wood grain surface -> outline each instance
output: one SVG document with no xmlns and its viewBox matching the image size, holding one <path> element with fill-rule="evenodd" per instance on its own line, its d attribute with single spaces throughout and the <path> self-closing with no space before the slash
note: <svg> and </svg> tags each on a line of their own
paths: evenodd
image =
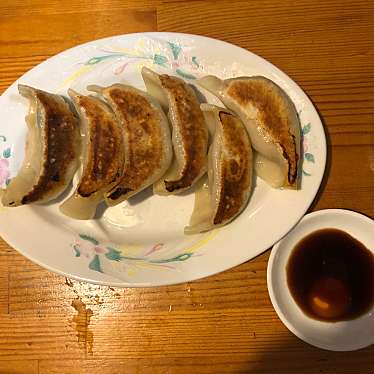
<svg viewBox="0 0 374 374">
<path fill-rule="evenodd" d="M 218 275 L 186 284 L 148 289 L 119 289 L 76 282 L 51 273 L 25 259 L 1 240 L 0 245 L 0 374 L 156 373 L 363 373 L 374 373 L 374 347 L 347 353 L 327 352 L 307 345 L 291 334 L 279 320 L 270 303 L 266 285 L 266 268 L 269 251 L 253 260 Z M 361 0 L 349 1 L 319 1 L 291 0 L 239 1 L 231 0 L 197 1 L 104 0 L 88 1 L 1 0 L 0 5 L 0 93 L 28 70 L 55 53 L 83 42 L 111 35 L 145 31 L 173 31 L 200 34 L 221 39 L 239 45 L 269 60 L 290 75 L 310 96 L 323 119 L 328 140 L 329 154 L 326 174 L 319 194 L 311 209 L 346 208 L 374 217 L 374 2 Z"/>
</svg>

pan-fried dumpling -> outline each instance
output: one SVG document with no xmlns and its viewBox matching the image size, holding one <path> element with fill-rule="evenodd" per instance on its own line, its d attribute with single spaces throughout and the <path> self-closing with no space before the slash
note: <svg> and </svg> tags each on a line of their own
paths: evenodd
<svg viewBox="0 0 374 374">
<path fill-rule="evenodd" d="M 196 193 L 194 209 L 189 226 L 185 228 L 185 234 L 192 234 L 201 232 L 225 225 L 231 221 L 242 212 L 246 205 L 250 196 L 252 180 L 252 152 L 250 140 L 245 127 L 241 120 L 226 109 L 203 103 L 201 106 L 210 129 L 215 129 L 213 138 L 208 157 L 208 183 L 204 183 Z"/>
<path fill-rule="evenodd" d="M 124 172 L 120 182 L 112 189 L 106 198 L 107 204 L 111 206 L 119 203 L 139 192 L 155 182 L 165 173 L 169 166 L 172 158 L 172 150 L 168 120 L 160 106 L 156 101 L 144 92 L 132 87 L 121 84 L 115 84 L 106 88 L 102 88 L 95 86 L 89 86 L 89 89 L 93 90 L 99 93 L 112 109 L 122 127 L 124 134 L 126 155 Z"/>
<path fill-rule="evenodd" d="M 300 124 L 295 107 L 291 100 L 281 88 L 269 79 L 260 76 L 244 77 L 222 80 L 213 76 L 206 76 L 198 81 L 199 85 L 217 96 L 225 105 L 239 116 L 246 126 L 250 136 L 252 144 L 257 153 L 255 165 L 255 171 L 264 180 L 274 187 L 281 187 L 297 189 L 299 180 L 299 169 L 298 162 L 300 158 Z"/>
<path fill-rule="evenodd" d="M 168 114 L 172 127 L 172 140 L 174 152 L 174 158 L 171 167 L 163 177 L 154 186 L 154 192 L 158 194 L 176 194 L 186 190 L 193 186 L 196 181 L 206 172 L 207 162 L 208 132 L 200 106 L 194 90 L 181 79 L 164 74 L 159 75 L 151 70 L 143 67 L 142 74 L 148 93 L 154 97 L 168 110 Z"/>
<path fill-rule="evenodd" d="M 24 161 L 16 177 L 12 179 L 8 187 L 3 194 L 1 203 L 5 206 L 17 206 L 32 203 L 45 203 L 59 196 L 66 188 L 71 181 L 78 165 L 80 140 L 78 120 L 71 111 L 67 103 L 62 96 L 49 93 L 24 85 L 18 85 L 19 93 L 30 100 L 30 108 L 26 120 L 28 128 Z"/>
<path fill-rule="evenodd" d="M 60 207 L 61 212 L 75 219 L 90 219 L 94 217 L 97 206 L 103 200 L 106 195 L 119 181 L 122 176 L 124 164 L 124 141 L 121 127 L 114 114 L 106 104 L 93 96 L 83 96 L 69 89 L 69 94 L 81 118 L 81 131 L 83 147 L 82 162 L 82 172 L 75 191 Z"/>
</svg>

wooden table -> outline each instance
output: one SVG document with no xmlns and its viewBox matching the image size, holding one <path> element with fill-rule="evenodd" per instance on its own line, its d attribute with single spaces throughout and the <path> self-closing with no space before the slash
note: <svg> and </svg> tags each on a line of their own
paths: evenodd
<svg viewBox="0 0 374 374">
<path fill-rule="evenodd" d="M 304 343 L 291 334 L 278 319 L 269 301 L 266 285 L 266 268 L 269 251 L 253 260 L 221 274 L 187 284 L 149 289 L 115 289 L 76 282 L 53 274 L 28 261 L 2 241 L 0 247 L 0 373 L 55 374 L 68 373 L 216 373 L 374 373 L 374 347 L 351 353 L 336 353 L 319 350 Z M 1 92 L 25 72 L 48 57 L 69 47 L 91 40 L 111 35 L 145 31 L 174 31 L 206 35 L 239 45 L 271 61 L 291 76 L 309 95 L 318 109 L 325 124 L 328 139 L 329 155 L 325 179 L 312 209 L 335 208 L 353 209 L 374 217 L 374 1 L 280 1 L 276 0 L 254 1 L 218 0 L 213 1 L 131 0 L 62 1 L 26 0 L 1 0 L 0 5 L 0 88 Z"/>
</svg>

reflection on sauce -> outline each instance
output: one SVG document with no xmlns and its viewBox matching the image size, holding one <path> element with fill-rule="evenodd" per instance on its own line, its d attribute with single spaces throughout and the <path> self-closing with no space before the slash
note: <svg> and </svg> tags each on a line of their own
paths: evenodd
<svg viewBox="0 0 374 374">
<path fill-rule="evenodd" d="M 324 229 L 313 232 L 299 242 L 293 250 L 287 264 L 287 281 L 289 289 L 296 302 L 305 314 L 315 319 L 325 321 L 337 321 L 354 319 L 369 311 L 374 303 L 374 257 L 371 251 L 361 243 L 345 232 L 337 229 Z"/>
</svg>

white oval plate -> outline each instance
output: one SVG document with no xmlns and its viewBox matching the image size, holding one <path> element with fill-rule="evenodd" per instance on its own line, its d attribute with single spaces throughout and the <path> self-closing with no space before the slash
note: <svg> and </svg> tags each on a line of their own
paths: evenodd
<svg viewBox="0 0 374 374">
<path fill-rule="evenodd" d="M 174 33 L 143 33 L 111 37 L 84 44 L 60 53 L 37 66 L 20 78 L 20 82 L 52 92 L 65 94 L 69 86 L 84 93 L 88 84 L 107 85 L 116 82 L 125 82 L 144 89 L 140 73 L 141 66 L 146 65 L 161 72 L 180 76 L 193 84 L 196 77 L 212 74 L 225 78 L 243 75 L 264 75 L 279 84 L 293 100 L 299 113 L 304 135 L 303 146 L 304 152 L 302 186 L 301 191 L 284 191 L 271 189 L 259 179 L 255 179 L 256 186 L 247 209 L 230 225 L 210 233 L 193 236 L 184 236 L 183 229 L 188 222 L 193 206 L 194 195 L 165 197 L 153 196 L 148 190 L 117 207 L 107 209 L 99 219 L 83 222 L 70 219 L 58 213 L 58 203 L 42 206 L 27 206 L 11 209 L 1 208 L 0 233 L 7 242 L 28 258 L 46 268 L 63 275 L 85 281 L 116 286 L 154 286 L 189 281 L 219 272 L 247 261 L 270 247 L 289 231 L 305 213 L 318 190 L 325 169 L 326 145 L 323 127 L 316 111 L 308 98 L 296 83 L 270 63 L 248 51 L 224 42 L 200 36 Z M 4 185 L 8 179 L 14 177 L 23 158 L 26 129 L 24 118 L 29 104 L 17 93 L 18 80 L 0 97 L 0 116 L 2 123 L 0 138 L 0 182 Z M 214 97 L 204 92 L 209 102 L 219 103 Z"/>
<path fill-rule="evenodd" d="M 374 253 L 374 221 L 363 215 L 352 211 L 340 209 L 327 209 L 311 213 L 305 216 L 291 232 L 274 246 L 269 259 L 267 271 L 267 282 L 270 299 L 280 319 L 291 332 L 301 339 L 310 344 L 323 349 L 337 351 L 349 351 L 363 348 L 374 343 L 374 307 L 362 316 L 353 320 L 337 322 L 325 322 L 312 319 L 304 314 L 295 302 L 287 286 L 286 268 L 289 256 L 297 243 L 304 237 L 317 230 L 325 228 L 335 228 L 345 231 L 363 244 Z"/>
</svg>

